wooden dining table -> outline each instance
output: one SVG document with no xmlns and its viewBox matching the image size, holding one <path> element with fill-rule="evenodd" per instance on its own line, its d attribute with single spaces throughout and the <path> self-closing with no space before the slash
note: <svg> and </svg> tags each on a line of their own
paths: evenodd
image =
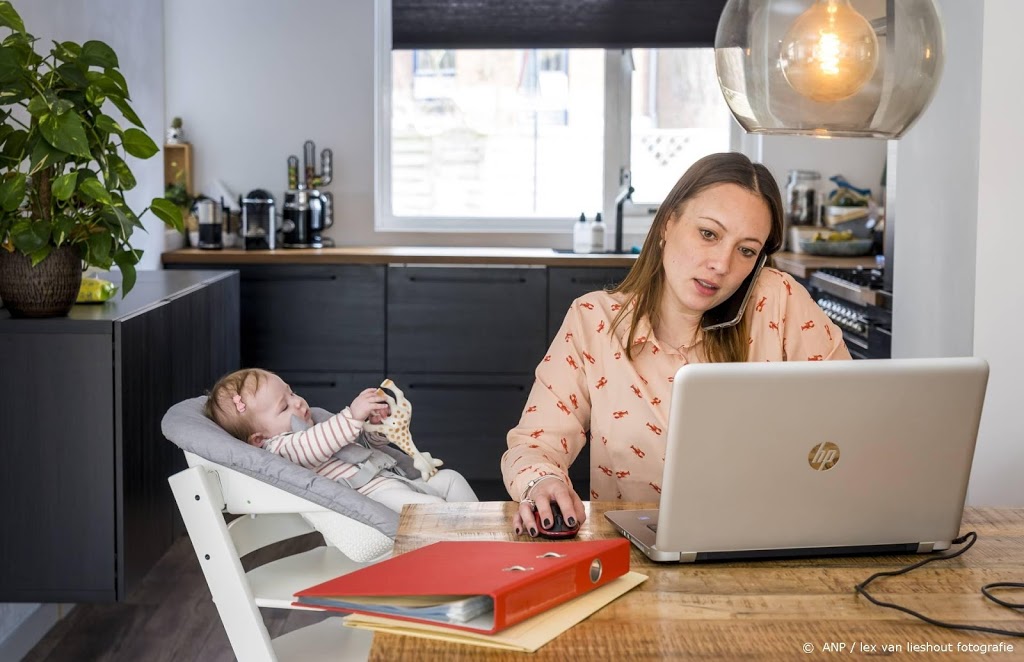
<svg viewBox="0 0 1024 662">
<path fill-rule="evenodd" d="M 369 657 L 374 662 L 489 660 L 575 661 L 608 660 L 808 660 L 889 656 L 893 659 L 953 659 L 1024 660 L 1024 638 L 940 628 L 891 609 L 876 606 L 855 593 L 854 586 L 877 571 L 897 569 L 927 556 L 860 556 L 688 564 L 658 564 L 632 547 L 630 569 L 648 576 L 646 581 L 530 655 L 392 634 L 376 633 Z M 962 556 L 929 564 L 908 574 L 876 581 L 869 589 L 877 598 L 906 606 L 938 620 L 1024 632 L 1024 614 L 994 604 L 982 597 L 981 586 L 992 582 L 1024 582 L 1024 509 L 966 508 L 960 532 L 977 531 L 978 542 Z M 511 531 L 513 501 L 405 506 L 394 546 L 397 555 L 440 540 L 530 540 Z M 605 510 L 649 507 L 653 504 L 586 503 L 588 515 L 578 534 L 579 541 L 618 537 L 604 515 Z M 1024 602 L 1024 591 L 996 594 L 1012 602 Z"/>
</svg>

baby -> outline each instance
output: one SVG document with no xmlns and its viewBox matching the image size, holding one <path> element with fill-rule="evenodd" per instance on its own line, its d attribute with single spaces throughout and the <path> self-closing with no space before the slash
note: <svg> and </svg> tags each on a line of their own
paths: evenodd
<svg viewBox="0 0 1024 662">
<path fill-rule="evenodd" d="M 478 501 L 476 495 L 461 474 L 451 470 L 440 470 L 424 480 L 409 457 L 390 447 L 388 438 L 382 434 L 364 430 L 364 423 L 380 424 L 390 416 L 391 412 L 386 398 L 379 389 L 369 388 L 359 393 L 349 406 L 321 423 L 314 422 L 307 402 L 299 396 L 276 374 L 260 369 L 245 369 L 226 375 L 212 389 L 206 404 L 206 415 L 236 438 L 281 456 L 332 480 L 342 482 L 398 513 L 406 503 L 434 503 L 450 501 Z"/>
</svg>

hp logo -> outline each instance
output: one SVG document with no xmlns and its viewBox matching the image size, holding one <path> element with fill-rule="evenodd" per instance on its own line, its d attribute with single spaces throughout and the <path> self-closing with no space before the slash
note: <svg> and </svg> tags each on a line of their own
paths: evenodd
<svg viewBox="0 0 1024 662">
<path fill-rule="evenodd" d="M 813 446 L 808 455 L 808 461 L 811 468 L 817 471 L 825 471 L 834 467 L 838 462 L 840 458 L 840 452 L 839 448 L 835 443 L 829 442 L 823 442 Z"/>
</svg>

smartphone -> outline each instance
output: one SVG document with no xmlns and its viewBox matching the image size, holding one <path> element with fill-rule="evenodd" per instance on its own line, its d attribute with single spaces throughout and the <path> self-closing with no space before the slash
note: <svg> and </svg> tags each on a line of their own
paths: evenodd
<svg viewBox="0 0 1024 662">
<path fill-rule="evenodd" d="M 721 304 L 705 312 L 701 321 L 701 329 L 706 330 L 711 330 L 733 326 L 740 322 L 755 282 L 767 259 L 767 254 L 762 252 L 759 256 L 755 267 L 734 294 Z"/>
</svg>

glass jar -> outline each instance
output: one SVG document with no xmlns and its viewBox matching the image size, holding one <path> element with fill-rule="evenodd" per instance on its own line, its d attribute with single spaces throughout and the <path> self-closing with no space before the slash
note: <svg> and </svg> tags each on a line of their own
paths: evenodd
<svg viewBox="0 0 1024 662">
<path fill-rule="evenodd" d="M 790 170 L 786 190 L 785 209 L 787 224 L 791 226 L 807 225 L 814 226 L 820 224 L 820 201 L 819 186 L 821 178 L 820 173 L 810 170 Z"/>
</svg>

